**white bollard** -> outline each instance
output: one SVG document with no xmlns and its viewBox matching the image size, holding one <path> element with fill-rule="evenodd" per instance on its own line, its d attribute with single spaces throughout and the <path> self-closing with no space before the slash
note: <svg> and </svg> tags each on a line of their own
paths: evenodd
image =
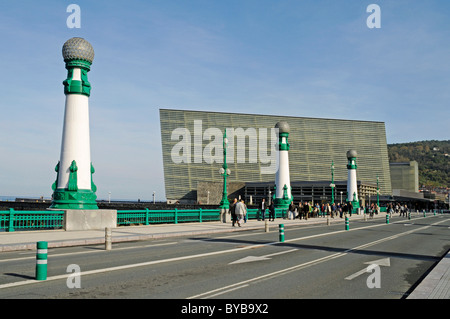
<svg viewBox="0 0 450 319">
<path fill-rule="evenodd" d="M 105 250 L 111 250 L 112 248 L 112 234 L 111 229 L 110 227 L 106 227 L 105 230 Z"/>
</svg>

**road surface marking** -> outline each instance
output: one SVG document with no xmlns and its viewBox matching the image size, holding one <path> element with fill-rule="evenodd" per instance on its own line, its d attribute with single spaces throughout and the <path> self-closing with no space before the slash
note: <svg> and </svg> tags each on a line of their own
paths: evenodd
<svg viewBox="0 0 450 319">
<path fill-rule="evenodd" d="M 251 262 L 258 261 L 266 260 L 270 260 L 271 259 L 270 257 L 284 254 L 288 253 L 299 250 L 297 249 L 291 249 L 291 250 L 274 253 L 262 256 L 248 256 L 230 263 L 228 264 L 235 264 Z"/>
<path fill-rule="evenodd" d="M 385 266 L 390 266 L 390 258 L 383 258 L 385 259 L 381 259 L 369 262 L 365 262 L 364 264 L 374 265 Z M 367 273 L 367 267 L 345 278 L 347 280 L 351 280 L 357 277 L 362 274 Z"/>
<path fill-rule="evenodd" d="M 280 242 L 271 242 L 271 243 L 252 245 L 244 247 L 212 252 L 198 254 L 171 258 L 126 265 L 112 267 L 93 270 L 89 271 L 81 272 L 80 275 L 88 275 L 108 272 L 152 265 L 170 262 L 211 256 L 242 251 L 272 245 L 280 244 Z M 251 279 L 245 282 L 250 282 L 259 279 L 276 276 L 287 272 L 292 271 L 318 263 L 341 257 L 354 250 L 368 247 L 392 238 L 402 236 L 403 233 L 353 248 L 347 250 L 343 253 L 339 253 L 324 257 L 302 264 Z M 72 273 L 48 277 L 46 281 L 30 280 L 16 282 L 0 285 L 0 289 L 36 283 L 41 283 L 54 280 L 64 279 L 72 275 Z M 294 241 L 317 237 L 344 232 L 349 232 L 344 230 L 323 234 L 308 236 L 284 241 L 286 242 Z M 424 229 L 443 222 L 448 221 L 445 219 L 436 223 L 413 230 L 404 233 L 405 234 Z M 352 231 L 367 228 L 380 226 L 385 224 L 378 224 L 380 225 L 375 225 L 352 229 Z M 226 287 L 231 287 L 244 284 L 241 282 L 236 284 L 228 286 Z M 205 295 L 208 293 L 204 293 L 196 296 Z M 222 290 L 224 287 L 217 290 Z"/>
<path fill-rule="evenodd" d="M 48 254 L 48 257 L 56 257 L 74 255 L 83 254 L 98 253 L 109 252 L 105 250 L 90 250 L 88 251 L 72 252 L 68 253 L 52 254 Z M 137 246 L 114 248 L 113 251 L 129 249 L 133 249 L 147 247 L 156 247 L 170 245 L 176 244 L 179 242 L 170 242 L 168 243 L 155 244 L 147 245 Z M 31 259 L 36 259 L 36 255 L 35 257 L 36 252 L 34 252 L 34 256 L 22 257 L 13 258 L 0 260 L 0 263 L 3 262 L 22 260 Z"/>
<path fill-rule="evenodd" d="M 243 284 L 247 284 L 246 286 L 253 282 L 271 279 L 271 278 L 286 274 L 287 273 L 305 268 L 312 266 L 334 259 L 342 257 L 346 255 L 350 252 L 375 245 L 381 242 L 394 239 L 404 235 L 430 227 L 434 225 L 442 223 L 444 221 L 440 221 L 427 226 L 422 227 L 415 230 L 411 230 L 403 233 L 388 237 L 372 242 L 355 247 L 347 250 L 341 253 L 337 253 L 317 259 L 284 269 L 263 275 L 256 277 L 223 287 L 189 297 L 186 299 L 190 299 L 205 298 L 203 299 L 211 298 L 219 294 L 223 294 L 232 288 L 235 290 L 242 288 L 244 288 Z M 317 237 L 315 236 L 307 236 L 310 237 Z M 299 238 L 295 240 L 301 240 Z"/>
</svg>

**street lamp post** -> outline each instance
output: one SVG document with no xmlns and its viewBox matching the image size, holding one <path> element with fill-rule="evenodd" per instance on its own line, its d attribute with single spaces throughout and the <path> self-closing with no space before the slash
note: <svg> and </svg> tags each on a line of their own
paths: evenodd
<svg viewBox="0 0 450 319">
<path fill-rule="evenodd" d="M 227 196 L 227 188 L 226 183 L 227 175 L 230 175 L 230 171 L 227 166 L 226 159 L 228 140 L 226 136 L 226 130 L 225 130 L 223 138 L 223 164 L 219 171 L 220 173 L 223 177 L 223 190 L 221 202 L 220 201 L 219 207 L 221 210 L 221 221 L 225 223 L 227 220 L 227 215 L 229 208 L 229 202 Z"/>
<path fill-rule="evenodd" d="M 332 161 L 331 169 L 331 173 L 332 179 L 330 186 L 331 186 L 332 193 L 331 200 L 331 204 L 334 204 L 335 199 L 334 198 L 335 187 L 334 180 L 334 161 Z"/>
<path fill-rule="evenodd" d="M 377 175 L 377 206 L 380 207 L 379 198 L 380 191 L 379 186 L 379 178 Z"/>
</svg>

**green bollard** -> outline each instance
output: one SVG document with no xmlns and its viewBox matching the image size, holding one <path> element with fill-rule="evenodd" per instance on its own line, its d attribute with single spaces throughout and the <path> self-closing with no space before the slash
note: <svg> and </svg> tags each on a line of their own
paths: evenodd
<svg viewBox="0 0 450 319">
<path fill-rule="evenodd" d="M 48 243 L 43 241 L 37 243 L 36 266 L 36 280 L 46 280 L 47 278 L 47 259 Z"/>
<path fill-rule="evenodd" d="M 426 211 L 424 209 L 423 213 L 423 217 L 426 217 Z"/>
<path fill-rule="evenodd" d="M 284 224 L 279 224 L 279 238 L 280 242 L 284 242 L 285 237 L 284 234 Z"/>
<path fill-rule="evenodd" d="M 389 214 L 387 214 L 386 217 L 386 224 L 389 224 Z"/>
<path fill-rule="evenodd" d="M 349 230 L 349 219 L 346 215 L 345 220 L 345 230 Z"/>
</svg>

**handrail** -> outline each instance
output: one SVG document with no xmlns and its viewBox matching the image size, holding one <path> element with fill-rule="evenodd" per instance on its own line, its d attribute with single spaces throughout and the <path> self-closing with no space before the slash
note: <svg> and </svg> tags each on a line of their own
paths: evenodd
<svg viewBox="0 0 450 319">
<path fill-rule="evenodd" d="M 56 211 L 52 210 L 44 211 L 17 211 L 10 207 L 9 211 L 0 211 L 0 231 L 14 232 L 16 230 L 43 229 L 56 229 L 63 228 L 64 216 L 64 211 Z"/>
</svg>

